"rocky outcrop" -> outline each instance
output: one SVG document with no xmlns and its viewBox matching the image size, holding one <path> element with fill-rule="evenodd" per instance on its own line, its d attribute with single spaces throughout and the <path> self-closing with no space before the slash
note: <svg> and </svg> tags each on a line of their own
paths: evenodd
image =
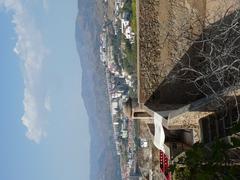
<svg viewBox="0 0 240 180">
<path fill-rule="evenodd" d="M 204 0 L 193 3 L 190 3 L 194 1 L 176 0 L 171 0 L 167 1 L 163 0 L 148 0 L 144 1 L 139 1 L 139 56 L 140 92 L 140 102 L 143 103 L 148 99 L 170 72 L 176 63 L 184 54 L 191 44 L 191 39 L 200 34 L 202 27 L 202 20 L 205 13 L 205 9 Z"/>
</svg>

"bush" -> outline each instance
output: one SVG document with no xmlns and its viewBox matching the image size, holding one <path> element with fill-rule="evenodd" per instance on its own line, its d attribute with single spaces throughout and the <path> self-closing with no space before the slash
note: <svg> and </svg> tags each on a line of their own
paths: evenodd
<svg viewBox="0 0 240 180">
<path fill-rule="evenodd" d="M 137 25 L 136 10 L 136 0 L 132 0 L 132 12 L 131 21 L 131 25 L 132 29 L 135 34 L 137 33 Z"/>
<path fill-rule="evenodd" d="M 126 57 L 123 62 L 124 69 L 131 75 L 132 74 L 135 72 L 136 72 L 137 58 L 137 54 L 136 45 L 134 44 L 132 44 L 128 41 L 130 40 L 125 40 L 126 42 L 126 47 L 125 51 Z"/>
</svg>

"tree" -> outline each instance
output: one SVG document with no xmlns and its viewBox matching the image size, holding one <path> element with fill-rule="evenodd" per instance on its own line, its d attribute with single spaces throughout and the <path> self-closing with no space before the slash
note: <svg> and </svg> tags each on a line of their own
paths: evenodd
<svg viewBox="0 0 240 180">
<path fill-rule="evenodd" d="M 213 23 L 211 22 L 207 22 L 207 17 L 202 25 L 203 30 L 201 35 L 191 35 L 184 37 L 192 44 L 190 48 L 181 59 L 177 59 L 178 68 L 176 70 L 175 78 L 189 84 L 193 84 L 197 90 L 197 93 L 207 97 L 212 96 L 216 99 L 216 105 L 220 108 L 229 108 L 229 98 L 224 98 L 227 96 L 232 96 L 232 106 L 237 107 L 239 103 L 238 101 L 237 94 L 240 87 L 240 11 L 236 10 L 235 12 L 231 12 L 227 11 L 219 21 Z M 239 112 L 237 122 L 240 118 Z M 207 23 L 207 29 L 205 27 Z"/>
<path fill-rule="evenodd" d="M 230 142 L 225 139 L 218 139 L 214 140 L 211 144 L 206 144 L 200 143 L 194 144 L 192 148 L 184 153 L 174 161 L 173 165 L 170 166 L 170 171 L 175 174 L 175 179 L 181 180 L 194 179 L 204 180 L 221 179 L 240 179 L 240 164 L 238 159 L 237 163 L 232 157 L 232 153 L 240 146 L 240 141 L 238 133 L 235 133 L 240 131 L 240 123 L 236 124 L 231 130 L 234 134 L 230 138 Z"/>
<path fill-rule="evenodd" d="M 240 146 L 239 135 L 240 127 L 239 123 L 240 117 L 239 109 L 240 85 L 240 10 L 232 11 L 227 10 L 221 18 L 215 18 L 219 21 L 212 22 L 207 19 L 196 19 L 196 26 L 201 26 L 198 33 L 192 32 L 192 24 L 184 26 L 184 23 L 178 26 L 173 26 L 178 28 L 175 33 L 168 33 L 166 38 L 171 47 L 185 47 L 181 49 L 176 48 L 177 55 L 172 52 L 173 61 L 176 65 L 168 77 L 169 83 L 176 81 L 191 85 L 188 94 L 194 92 L 196 96 L 211 98 L 217 112 L 223 112 L 223 118 L 232 118 L 234 123 L 230 131 L 234 131 L 230 142 L 223 139 L 216 139 L 210 144 L 206 144 L 200 143 L 193 145 L 192 149 L 183 153 L 170 168 L 175 174 L 177 179 L 240 179 L 240 163 L 234 160 L 233 156 L 234 152 L 236 156 L 240 155 L 238 148 Z M 176 42 L 181 42 L 184 46 L 179 46 Z M 234 113 L 231 114 L 232 109 L 234 109 Z M 187 52 L 185 53 L 185 48 L 186 46 Z M 180 55 L 183 51 L 184 55 Z"/>
</svg>

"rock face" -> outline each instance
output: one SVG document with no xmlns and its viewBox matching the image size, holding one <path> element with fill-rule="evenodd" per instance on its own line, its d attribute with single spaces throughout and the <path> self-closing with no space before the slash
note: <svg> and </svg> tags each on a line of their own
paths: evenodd
<svg viewBox="0 0 240 180">
<path fill-rule="evenodd" d="M 158 111 L 176 109 L 182 106 L 198 99 L 203 96 L 192 82 L 187 82 L 183 80 L 189 78 L 180 71 L 183 64 L 186 68 L 188 64 L 193 64 L 197 57 L 197 52 L 201 43 L 196 43 L 199 38 L 208 27 L 209 24 L 223 19 L 224 15 L 229 14 L 238 8 L 240 3 L 236 6 L 237 0 L 167 0 L 146 0 L 142 1 L 138 0 L 139 8 L 139 33 L 138 37 L 139 47 L 138 51 L 139 55 L 138 60 L 138 71 L 139 77 L 138 81 L 139 91 L 139 102 L 142 104 L 146 104 L 150 109 Z M 195 40 L 194 46 L 192 45 Z"/>
<path fill-rule="evenodd" d="M 177 61 L 177 60 L 181 58 L 191 44 L 190 37 L 196 35 L 200 34 L 202 20 L 205 13 L 205 0 L 194 1 L 176 0 L 147 0 L 143 1 L 139 1 L 139 56 L 140 90 L 140 102 L 143 103 L 148 99 L 173 68 Z"/>
<path fill-rule="evenodd" d="M 97 0 L 79 0 L 79 12 L 76 21 L 76 42 L 80 58 L 82 69 L 82 94 L 84 102 L 89 118 L 89 123 L 91 138 L 91 170 L 90 179 L 93 180 L 99 179 L 110 180 L 116 180 L 121 179 L 119 161 L 113 140 L 111 119 L 108 101 L 107 90 L 104 68 L 99 58 L 98 38 L 101 27 L 103 16 L 101 13 L 101 3 Z"/>
</svg>

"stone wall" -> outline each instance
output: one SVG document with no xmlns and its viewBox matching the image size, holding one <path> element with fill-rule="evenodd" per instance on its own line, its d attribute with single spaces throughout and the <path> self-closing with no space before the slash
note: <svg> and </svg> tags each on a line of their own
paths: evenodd
<svg viewBox="0 0 240 180">
<path fill-rule="evenodd" d="M 139 102 L 144 103 L 151 95 L 165 78 L 177 62 L 184 54 L 191 44 L 190 39 L 199 34 L 202 29 L 202 21 L 205 11 L 204 0 L 193 1 L 177 0 L 145 0 L 139 2 L 139 56 L 138 60 L 139 66 L 138 70 L 139 72 Z"/>
</svg>

